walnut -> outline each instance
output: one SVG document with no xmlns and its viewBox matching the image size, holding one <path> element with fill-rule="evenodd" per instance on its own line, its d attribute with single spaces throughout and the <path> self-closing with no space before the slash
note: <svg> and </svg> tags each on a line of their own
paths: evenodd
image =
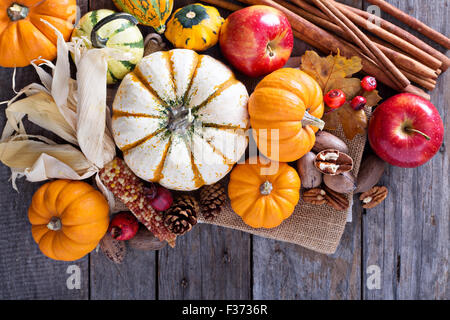
<svg viewBox="0 0 450 320">
<path fill-rule="evenodd" d="M 328 205 L 339 211 L 344 211 L 348 209 L 350 205 L 349 201 L 346 196 L 347 195 L 336 192 L 325 186 L 324 188 L 326 193 L 325 197 Z"/>
<path fill-rule="evenodd" d="M 336 149 L 326 149 L 317 154 L 315 161 L 315 165 L 318 170 L 324 174 L 331 175 L 336 175 L 351 171 L 353 168 L 353 159 L 348 155 Z"/>
<path fill-rule="evenodd" d="M 319 188 L 312 188 L 314 189 L 307 190 L 303 192 L 303 200 L 307 203 L 318 205 L 326 204 L 327 200 L 325 199 L 326 193 L 323 189 Z"/>
<path fill-rule="evenodd" d="M 366 209 L 370 209 L 375 207 L 381 203 L 385 200 L 388 194 L 388 189 L 384 186 L 374 186 L 368 191 L 360 195 L 360 199 L 362 202 L 362 207 Z"/>
</svg>

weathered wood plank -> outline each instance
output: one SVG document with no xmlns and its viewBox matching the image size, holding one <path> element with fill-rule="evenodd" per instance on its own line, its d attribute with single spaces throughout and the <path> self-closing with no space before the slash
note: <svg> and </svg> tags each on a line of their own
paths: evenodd
<svg viewBox="0 0 450 320">
<path fill-rule="evenodd" d="M 160 252 L 158 270 L 159 280 L 158 299 L 251 299 L 250 235 L 241 232 L 208 225 L 197 225 L 193 231 L 177 240 L 177 245 L 175 249 L 166 248 Z M 220 58 L 219 48 L 216 46 L 205 53 Z M 176 1 L 174 10 L 192 2 L 187 0 Z M 228 15 L 227 11 L 219 9 L 224 18 Z M 246 77 L 239 75 L 240 80 L 245 81 Z M 250 87 L 252 83 L 246 82 Z"/>
<path fill-rule="evenodd" d="M 360 235 L 360 218 L 362 209 L 356 204 L 353 210 L 353 222 L 347 225 L 339 247 L 335 254 L 328 256 L 305 249 L 298 246 L 253 236 L 253 298 L 258 299 L 360 299 L 361 294 L 360 285 Z M 306 48 L 311 49 L 296 39 L 293 56 L 301 56 Z M 361 0 L 349 0 L 345 3 L 361 8 Z"/>
<path fill-rule="evenodd" d="M 90 253 L 90 299 L 94 300 L 117 299 L 123 300 L 128 299 L 134 300 L 139 299 L 156 299 L 156 276 L 155 259 L 156 253 L 153 251 L 147 251 L 135 250 L 128 247 L 124 261 L 120 264 L 116 264 L 107 259 L 101 251 Z"/>
<path fill-rule="evenodd" d="M 177 240 L 177 245 L 174 249 L 166 248 L 160 251 L 158 271 L 159 279 L 159 299 L 251 299 L 250 248 L 250 235 L 241 232 L 209 225 L 198 225 L 190 232 Z"/>
<path fill-rule="evenodd" d="M 46 257 L 40 252 L 31 235 L 31 226 L 28 221 L 27 210 L 33 194 L 41 184 L 31 183 L 22 180 L 18 183 L 19 193 L 13 190 L 9 181 L 10 169 L 0 163 L 0 209 L 2 213 L 3 222 L 0 226 L 0 282 L 2 286 L 0 293 L 0 299 L 87 299 L 89 295 L 88 257 L 72 262 L 64 262 L 54 261 Z M 11 89 L 13 70 L 0 68 L 0 101 L 4 101 L 13 97 L 15 92 Z M 32 67 L 17 69 L 16 87 L 17 91 L 31 82 L 38 82 L 38 77 Z M 78 266 L 80 273 L 80 289 L 68 289 L 66 282 L 72 273 L 71 268 L 67 274 L 68 266 Z M 26 125 L 28 131 L 38 134 L 43 134 L 44 130 L 32 125 Z M 0 112 L 0 124 L 3 129 L 5 122 L 5 114 Z M 82 9 L 86 7 L 87 0 L 77 1 Z M 49 137 L 55 137 L 50 133 Z"/>
<path fill-rule="evenodd" d="M 373 265 L 381 267 L 381 289 L 369 289 L 366 284 L 369 275 L 363 272 L 364 299 L 448 299 L 450 294 L 448 288 L 449 215 L 450 211 L 449 198 L 447 194 L 449 186 L 449 149 L 444 145 L 440 152 L 428 163 L 418 169 L 405 169 L 390 167 L 382 183 L 388 187 L 390 194 L 385 203 L 363 215 L 363 233 L 364 237 L 363 248 L 363 271 Z M 447 22 L 450 14 L 450 7 L 438 0 L 427 1 L 426 5 L 421 1 L 406 1 L 390 0 L 389 2 L 418 18 L 446 35 L 450 35 L 450 27 Z M 448 72 L 440 77 L 436 90 L 432 92 L 432 101 L 439 110 L 444 120 L 446 135 L 445 143 L 448 145 L 450 124 L 448 113 L 450 94 L 447 89 L 450 83 L 450 76 Z M 383 18 L 399 23 L 383 13 Z"/>
<path fill-rule="evenodd" d="M 362 211 L 357 201 L 353 209 L 353 222 L 347 225 L 340 244 L 335 254 L 327 256 L 298 246 L 255 236 L 253 240 L 253 270 L 254 278 L 253 295 L 254 299 L 286 299 L 290 300 L 343 299 L 361 299 L 360 278 L 361 237 L 360 220 Z"/>
<path fill-rule="evenodd" d="M 116 265 L 105 257 L 102 252 L 94 252 L 90 254 L 90 299 L 98 300 L 107 299 L 156 299 L 156 253 L 136 250 L 127 247 L 127 254 L 124 261 L 120 265 Z M 90 0 L 89 10 L 107 9 L 117 10 L 111 0 Z"/>
</svg>

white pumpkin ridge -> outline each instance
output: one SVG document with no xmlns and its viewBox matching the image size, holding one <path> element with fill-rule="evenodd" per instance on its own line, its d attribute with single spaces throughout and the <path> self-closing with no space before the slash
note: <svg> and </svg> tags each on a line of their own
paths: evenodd
<svg viewBox="0 0 450 320">
<path fill-rule="evenodd" d="M 248 146 L 248 138 L 246 131 L 249 125 L 249 118 L 247 110 L 248 94 L 245 86 L 236 79 L 230 69 L 222 63 L 208 56 L 202 56 L 190 50 L 176 49 L 168 52 L 157 52 L 146 57 L 139 63 L 134 71 L 126 76 L 120 85 L 113 104 L 113 119 L 112 123 L 114 138 L 118 147 L 123 151 L 125 162 L 136 175 L 145 180 L 159 183 L 165 187 L 177 190 L 194 190 L 205 184 L 212 184 L 223 178 L 242 156 Z"/>
</svg>

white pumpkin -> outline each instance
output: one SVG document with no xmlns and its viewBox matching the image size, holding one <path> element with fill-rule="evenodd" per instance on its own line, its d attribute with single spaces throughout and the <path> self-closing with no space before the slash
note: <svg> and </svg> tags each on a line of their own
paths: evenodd
<svg viewBox="0 0 450 320">
<path fill-rule="evenodd" d="M 144 58 L 138 65 L 135 70 L 126 76 L 120 85 L 113 104 L 113 116 L 112 127 L 116 144 L 123 152 L 125 162 L 136 175 L 145 180 L 159 183 L 166 188 L 185 191 L 198 189 L 203 185 L 213 184 L 224 177 L 245 152 L 248 142 L 246 132 L 249 122 L 247 110 L 248 93 L 244 85 L 235 78 L 231 70 L 221 62 L 207 55 L 199 55 L 192 50 L 176 49 L 166 52 L 156 52 Z"/>
</svg>

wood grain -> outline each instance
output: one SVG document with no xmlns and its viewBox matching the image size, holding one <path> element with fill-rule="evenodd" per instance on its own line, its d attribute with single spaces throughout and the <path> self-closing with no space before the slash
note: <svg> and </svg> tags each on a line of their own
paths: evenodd
<svg viewBox="0 0 450 320">
<path fill-rule="evenodd" d="M 448 111 L 450 96 L 448 89 L 450 76 L 448 72 L 440 77 L 436 90 L 432 92 L 432 102 L 438 109 L 443 118 L 446 131 L 445 143 L 440 152 L 428 163 L 418 169 L 405 169 L 390 167 L 382 182 L 390 189 L 390 194 L 384 204 L 367 212 L 363 219 L 363 283 L 365 299 L 449 299 L 448 283 L 449 214 L 450 208 L 448 192 L 449 188 L 449 151 L 445 144 L 449 143 L 449 120 Z M 391 0 L 390 3 L 423 21 L 432 27 L 447 35 L 450 33 L 448 22 L 450 11 L 448 6 L 442 6 L 442 1 L 436 0 L 428 1 L 425 7 L 421 1 L 409 1 Z M 378 265 L 381 269 L 381 288 L 369 290 L 365 284 L 368 277 L 365 271 L 369 265 Z M 399 23 L 387 15 L 388 20 Z"/>
<path fill-rule="evenodd" d="M 20 180 L 18 184 L 19 193 L 12 189 L 10 181 L 10 169 L 0 164 L 0 210 L 3 220 L 0 226 L 0 282 L 3 286 L 0 290 L 0 299 L 89 299 L 89 281 L 88 256 L 74 262 L 64 262 L 54 261 L 43 256 L 31 235 L 31 226 L 28 221 L 27 212 L 33 194 L 42 183 L 33 184 Z M 15 95 L 12 86 L 13 69 L 0 68 L 0 101 L 5 101 L 10 99 Z M 33 82 L 39 82 L 36 73 L 32 67 L 17 68 L 16 83 L 16 91 Z M 67 279 L 71 274 L 67 274 L 67 268 L 72 265 L 79 266 L 81 273 L 81 288 L 69 290 L 66 284 Z M 30 124 L 25 125 L 28 133 L 43 134 L 44 130 Z M 0 115 L 0 124 L 3 129 L 5 122 L 5 116 L 3 111 Z M 86 8 L 87 1 L 77 1 L 82 8 Z M 55 139 L 54 135 L 44 133 L 49 137 Z"/>
<path fill-rule="evenodd" d="M 351 225 L 347 225 L 340 245 L 336 253 L 330 256 L 323 255 L 294 245 L 275 241 L 259 237 L 253 237 L 253 298 L 258 299 L 306 299 L 360 299 L 361 294 L 360 283 L 360 232 L 359 217 L 362 210 L 355 205 L 354 212 L 354 221 Z M 301 56 L 305 50 L 310 48 L 296 39 L 293 56 Z M 361 8 L 361 1 L 355 0 L 349 0 L 344 3 Z"/>
<path fill-rule="evenodd" d="M 337 252 L 329 256 L 318 254 L 294 245 L 252 236 L 245 233 L 209 225 L 198 225 L 191 233 L 179 238 L 176 249 L 165 248 L 159 252 L 129 250 L 123 263 L 117 266 L 105 258 L 101 252 L 92 252 L 90 256 L 74 262 L 55 262 L 43 256 L 32 239 L 26 213 L 33 193 L 40 185 L 19 181 L 20 193 L 13 191 L 8 181 L 10 170 L 0 164 L 0 208 L 3 218 L 0 228 L 0 299 L 252 299 L 449 299 L 448 259 L 449 237 L 449 166 L 450 150 L 444 145 L 440 153 L 430 162 L 417 169 L 402 169 L 390 167 L 381 183 L 389 188 L 390 194 L 385 203 L 372 210 L 362 210 L 356 198 L 353 210 L 353 223 L 348 224 Z M 450 8 L 438 0 L 428 0 L 426 7 L 421 0 L 390 0 L 390 2 L 447 35 L 450 31 L 448 23 Z M 446 132 L 445 143 L 450 141 L 450 118 L 447 113 L 450 99 L 450 75 L 447 71 L 439 79 L 437 88 L 432 94 L 432 101 L 438 108 L 444 120 Z M 12 70 L 0 68 L 0 102 L 10 98 L 15 94 L 11 89 Z M 67 269 L 71 265 L 77 265 L 81 271 L 81 289 L 69 290 L 66 285 Z M 381 289 L 369 290 L 366 285 L 368 279 L 367 266 L 378 265 L 381 270 Z M 89 10 L 114 7 L 111 0 L 77 0 L 84 14 Z M 33 68 L 22 68 L 17 71 L 17 89 L 38 80 Z M 251 92 L 258 80 L 237 74 Z M 301 55 L 307 47 L 297 39 L 293 55 Z M 362 0 L 342 1 L 361 9 Z M 206 53 L 222 58 L 217 46 Z M 43 133 L 37 126 L 28 125 L 27 129 L 34 133 Z M 394 94 L 392 90 L 381 89 L 384 97 Z M 186 4 L 188 0 L 176 1 L 176 8 Z M 0 126 L 4 126 L 5 118 L 3 111 L 0 115 Z M 153 32 L 151 28 L 140 26 L 143 33 Z M 389 19 L 399 26 L 405 26 L 383 14 L 383 18 Z M 418 35 L 428 43 L 433 42 Z M 228 12 L 220 10 L 224 16 Z"/>
<path fill-rule="evenodd" d="M 166 248 L 160 251 L 158 268 L 159 282 L 159 293 L 158 298 L 163 300 L 172 299 L 251 299 L 250 243 L 248 235 L 241 232 L 208 225 L 197 225 L 191 232 L 178 239 L 177 245 L 174 249 Z"/>
<path fill-rule="evenodd" d="M 353 223 L 347 226 L 339 246 L 335 254 L 329 256 L 313 252 L 295 245 L 254 236 L 253 255 L 253 266 L 254 276 L 253 295 L 254 299 L 316 300 L 329 299 L 337 300 L 348 299 L 361 299 L 360 275 L 361 239 L 360 221 L 362 211 L 357 202 L 353 209 Z"/>
<path fill-rule="evenodd" d="M 126 300 L 147 299 L 151 300 L 156 299 L 156 253 L 155 251 L 145 251 L 132 249 L 127 246 L 127 252 L 124 261 L 120 264 L 116 264 L 110 261 L 100 250 L 90 253 L 90 299 L 95 300 Z"/>
</svg>

